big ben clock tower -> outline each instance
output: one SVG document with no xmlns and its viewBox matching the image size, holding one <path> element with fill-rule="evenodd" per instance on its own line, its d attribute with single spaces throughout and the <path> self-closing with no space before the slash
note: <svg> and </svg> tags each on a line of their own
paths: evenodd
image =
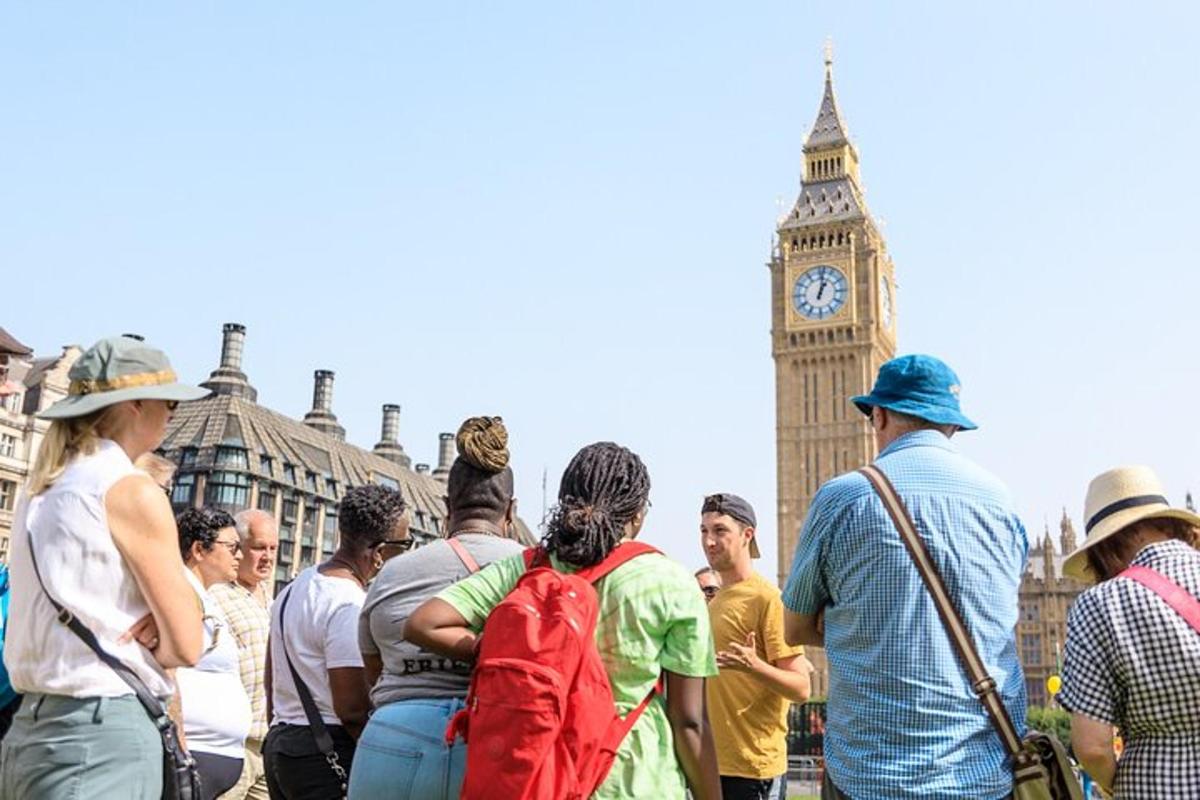
<svg viewBox="0 0 1200 800">
<path fill-rule="evenodd" d="M 772 304 L 772 352 L 776 368 L 778 543 L 780 584 L 785 580 L 810 500 L 820 485 L 831 477 L 869 463 L 876 455 L 874 440 L 865 417 L 850 404 L 849 397 L 868 393 L 880 365 L 895 355 L 896 307 L 894 270 L 882 236 L 868 211 L 859 175 L 859 158 L 839 111 L 833 86 L 831 52 L 826 48 L 824 92 L 815 123 L 803 147 L 804 163 L 799 196 L 789 213 L 779 221 L 770 267 Z"/>
</svg>

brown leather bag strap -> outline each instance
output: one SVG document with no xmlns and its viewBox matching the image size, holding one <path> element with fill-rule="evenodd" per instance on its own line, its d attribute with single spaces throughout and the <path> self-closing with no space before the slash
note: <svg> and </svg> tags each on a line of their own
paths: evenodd
<svg viewBox="0 0 1200 800">
<path fill-rule="evenodd" d="M 886 475 L 872 464 L 857 470 L 867 478 L 882 501 L 932 598 L 961 663 L 970 680 L 974 691 L 987 712 L 1009 755 L 1021 763 L 1026 759 L 1017 731 L 997 691 L 996 682 L 987 672 L 964 623 L 956 608 L 924 542 L 921 538 L 900 497 Z"/>
<path fill-rule="evenodd" d="M 480 566 L 464 545 L 455 538 L 451 537 L 446 540 L 448 544 L 468 571 L 469 574 L 474 574 L 480 570 Z"/>
</svg>

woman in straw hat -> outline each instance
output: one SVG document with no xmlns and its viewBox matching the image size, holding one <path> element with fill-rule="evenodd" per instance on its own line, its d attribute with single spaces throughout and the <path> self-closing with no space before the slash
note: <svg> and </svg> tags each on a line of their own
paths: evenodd
<svg viewBox="0 0 1200 800">
<path fill-rule="evenodd" d="M 66 625 L 73 617 L 90 630 L 105 651 L 120 661 L 159 699 L 173 694 L 169 669 L 196 663 L 202 652 L 202 609 L 184 574 L 172 511 L 163 491 L 133 462 L 160 444 L 176 404 L 206 396 L 206 391 L 178 383 L 165 355 L 133 337 L 105 338 L 85 352 L 71 368 L 69 395 L 40 414 L 51 421 L 14 518 L 11 560 L 12 598 L 4 656 L 14 684 L 26 697 L 0 752 L 0 798 L 158 798 L 162 792 L 163 746 L 159 731 L 128 685 Z M 60 615 L 50 597 L 65 609 Z"/>
<path fill-rule="evenodd" d="M 1098 584 L 1079 595 L 1068 616 L 1066 652 L 1059 701 L 1072 715 L 1072 746 L 1087 771 L 1105 789 L 1114 790 L 1117 798 L 1200 798 L 1200 599 L 1200 515 L 1168 505 L 1161 483 L 1149 467 L 1118 467 L 1099 476 L 1089 485 L 1085 506 L 1086 541 L 1064 562 L 1064 574 Z M 1118 763 L 1113 751 L 1113 728 L 1118 728 L 1126 746 Z"/>
</svg>

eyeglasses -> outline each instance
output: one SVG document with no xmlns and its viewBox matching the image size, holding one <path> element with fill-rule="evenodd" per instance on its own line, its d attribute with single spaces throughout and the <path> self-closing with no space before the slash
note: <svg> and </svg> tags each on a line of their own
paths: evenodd
<svg viewBox="0 0 1200 800">
<path fill-rule="evenodd" d="M 236 541 L 221 541 L 219 540 L 212 543 L 214 545 L 219 545 L 227 548 L 232 555 L 236 556 L 241 550 L 240 542 Z"/>
<path fill-rule="evenodd" d="M 411 537 L 405 539 L 385 540 L 376 545 L 379 547 L 389 547 L 399 550 L 401 553 L 406 552 L 414 546 L 415 542 Z"/>
<path fill-rule="evenodd" d="M 706 586 L 701 588 L 703 593 L 707 598 L 712 598 L 720 591 L 720 587 L 714 586 Z"/>
<path fill-rule="evenodd" d="M 173 412 L 179 407 L 180 401 L 174 400 L 165 401 L 168 411 Z"/>
</svg>

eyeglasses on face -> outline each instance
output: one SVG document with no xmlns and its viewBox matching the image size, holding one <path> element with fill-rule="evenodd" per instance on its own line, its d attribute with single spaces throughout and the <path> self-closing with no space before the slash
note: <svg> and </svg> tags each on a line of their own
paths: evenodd
<svg viewBox="0 0 1200 800">
<path fill-rule="evenodd" d="M 399 539 L 385 540 L 379 543 L 378 547 L 387 547 L 397 550 L 402 553 L 408 551 L 414 546 L 415 542 L 411 537 L 404 539 Z"/>
<path fill-rule="evenodd" d="M 227 548 L 231 554 L 235 556 L 238 555 L 241 550 L 240 542 L 236 541 L 218 541 L 213 542 L 214 546 L 218 545 Z"/>
<path fill-rule="evenodd" d="M 702 587 L 702 591 L 705 596 L 712 599 L 715 595 L 719 592 L 720 588 L 716 586 L 706 586 Z"/>
<path fill-rule="evenodd" d="M 180 404 L 180 401 L 174 400 L 165 401 L 167 408 L 169 412 L 173 412 L 177 409 Z"/>
</svg>

